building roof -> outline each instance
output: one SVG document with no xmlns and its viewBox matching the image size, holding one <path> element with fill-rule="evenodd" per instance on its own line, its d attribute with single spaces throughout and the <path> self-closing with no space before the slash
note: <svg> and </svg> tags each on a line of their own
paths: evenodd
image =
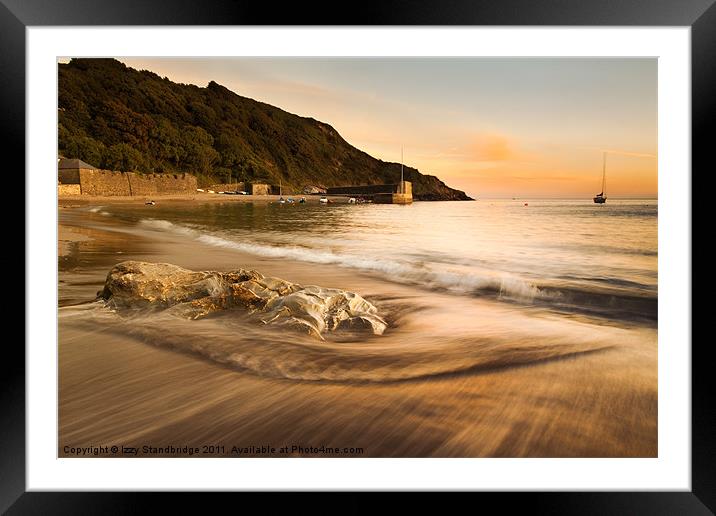
<svg viewBox="0 0 716 516">
<path fill-rule="evenodd" d="M 81 160 L 77 159 L 68 159 L 62 158 L 59 160 L 58 169 L 95 169 L 97 168 Z"/>
</svg>

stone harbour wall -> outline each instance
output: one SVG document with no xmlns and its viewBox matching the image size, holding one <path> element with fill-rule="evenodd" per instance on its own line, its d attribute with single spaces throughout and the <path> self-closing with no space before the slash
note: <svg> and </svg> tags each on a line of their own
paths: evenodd
<svg viewBox="0 0 716 516">
<path fill-rule="evenodd" d="M 131 196 L 128 174 L 119 172 L 100 170 L 79 169 L 79 178 L 82 195 L 101 196 Z"/>
<path fill-rule="evenodd" d="M 79 184 L 58 184 L 58 196 L 76 196 L 81 195 L 81 190 Z"/>
<path fill-rule="evenodd" d="M 145 196 L 169 194 L 196 194 L 197 184 L 197 178 L 190 174 L 144 174 L 94 169 L 68 169 L 58 171 L 58 195 L 122 196 Z"/>
<path fill-rule="evenodd" d="M 67 185 L 80 185 L 80 169 L 62 169 L 58 171 L 58 180 L 60 184 Z"/>
<path fill-rule="evenodd" d="M 223 191 L 245 191 L 245 182 L 240 182 L 236 183 L 220 184 L 215 184 L 205 188 L 205 190 L 212 190 L 216 192 Z"/>
<path fill-rule="evenodd" d="M 384 193 L 397 193 L 399 189 L 399 184 L 378 184 L 376 185 L 365 185 L 349 186 L 327 187 L 327 195 L 368 195 Z"/>
<path fill-rule="evenodd" d="M 197 185 L 196 177 L 190 174 L 147 174 L 127 173 L 130 191 L 130 195 L 142 195 L 140 196 L 163 194 L 183 194 L 196 193 Z"/>
<path fill-rule="evenodd" d="M 392 184 L 363 185 L 357 186 L 347 186 L 329 187 L 327 190 L 327 194 L 332 195 L 367 195 L 390 194 L 404 194 L 412 197 L 412 183 L 408 181 L 403 181 L 402 183 Z"/>
<path fill-rule="evenodd" d="M 271 192 L 271 186 L 267 184 L 254 183 L 250 185 L 250 190 L 248 193 L 252 195 L 269 195 Z"/>
</svg>

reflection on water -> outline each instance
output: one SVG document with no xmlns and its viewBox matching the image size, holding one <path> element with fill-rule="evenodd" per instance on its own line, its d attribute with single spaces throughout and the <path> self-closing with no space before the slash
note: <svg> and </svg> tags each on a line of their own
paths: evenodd
<svg viewBox="0 0 716 516">
<path fill-rule="evenodd" d="M 178 434 L 190 441 L 258 438 L 273 440 L 322 438 L 348 445 L 365 445 L 370 456 L 653 456 L 656 452 L 657 207 L 655 201 L 618 201 L 602 206 L 570 201 L 480 201 L 471 203 L 416 203 L 411 206 L 238 203 L 117 205 L 61 212 L 61 223 L 71 223 L 93 237 L 93 243 L 79 242 L 60 268 L 60 300 L 69 291 L 74 305 L 84 294 L 84 304 L 60 310 L 61 438 L 79 442 L 102 439 L 166 440 Z M 383 336 L 331 335 L 324 341 L 258 324 L 239 311 L 227 311 L 203 320 L 183 320 L 164 312 L 114 313 L 92 299 L 110 267 L 123 259 L 165 261 L 196 270 L 250 268 L 295 282 L 355 290 L 375 304 L 390 326 Z M 126 410 L 114 416 L 101 406 L 111 396 L 126 401 Z M 109 356 L 117 370 L 90 374 L 86 368 L 102 371 Z M 171 399 L 179 412 L 167 412 L 161 407 Z"/>
</svg>

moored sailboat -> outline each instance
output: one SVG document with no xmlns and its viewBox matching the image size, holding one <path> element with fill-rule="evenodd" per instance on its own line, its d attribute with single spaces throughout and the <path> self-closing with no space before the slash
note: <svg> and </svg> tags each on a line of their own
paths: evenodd
<svg viewBox="0 0 716 516">
<path fill-rule="evenodd" d="M 602 186 L 601 193 L 597 194 L 593 199 L 594 203 L 600 204 L 604 204 L 607 199 L 605 192 L 605 188 L 606 182 L 605 183 L 606 161 L 606 151 L 603 154 L 603 171 Z"/>
</svg>

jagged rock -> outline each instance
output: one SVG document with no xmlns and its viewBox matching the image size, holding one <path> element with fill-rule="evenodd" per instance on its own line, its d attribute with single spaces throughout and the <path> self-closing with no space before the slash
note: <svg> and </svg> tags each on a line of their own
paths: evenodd
<svg viewBox="0 0 716 516">
<path fill-rule="evenodd" d="M 104 288 L 98 295 L 114 308 L 154 308 L 168 309 L 180 316 L 196 319 L 217 311 L 240 307 L 257 316 L 265 324 L 279 324 L 305 331 L 320 338 L 323 333 L 342 329 L 367 330 L 379 335 L 385 331 L 387 324 L 379 315 L 376 307 L 357 294 L 337 289 L 298 285 L 278 278 L 266 277 L 256 271 L 240 269 L 224 273 L 213 271 L 191 271 L 171 264 L 128 261 L 116 265 L 108 274 Z"/>
</svg>

